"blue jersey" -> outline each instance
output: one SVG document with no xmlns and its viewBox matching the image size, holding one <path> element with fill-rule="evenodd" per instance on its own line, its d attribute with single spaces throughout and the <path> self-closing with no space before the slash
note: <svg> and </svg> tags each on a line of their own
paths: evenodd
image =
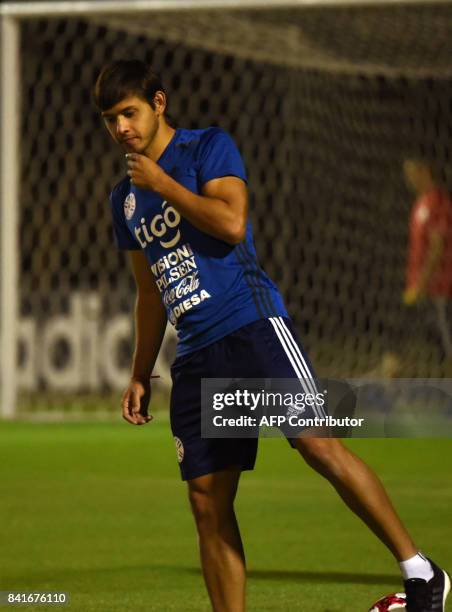
<svg viewBox="0 0 452 612">
<path fill-rule="evenodd" d="M 117 244 L 120 249 L 133 250 L 142 249 L 149 263 L 170 321 L 176 328 L 178 336 L 177 356 L 185 354 L 206 346 L 258 319 L 287 315 L 281 296 L 275 285 L 258 265 L 253 240 L 251 224 L 247 223 L 246 238 L 238 245 L 233 246 L 202 232 L 185 219 L 156 192 L 140 189 L 131 184 L 128 176 L 116 186 L 111 195 L 114 231 Z M 231 137 L 218 127 L 199 130 L 177 129 L 172 139 L 157 162 L 167 174 L 194 193 L 202 194 L 202 186 L 211 180 L 227 176 L 234 176 L 246 181 L 246 175 L 241 157 Z"/>
</svg>

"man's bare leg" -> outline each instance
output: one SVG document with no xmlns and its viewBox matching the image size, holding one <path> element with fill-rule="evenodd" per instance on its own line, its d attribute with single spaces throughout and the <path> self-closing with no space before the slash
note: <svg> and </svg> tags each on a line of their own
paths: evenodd
<svg viewBox="0 0 452 612">
<path fill-rule="evenodd" d="M 202 567 L 205 581 L 214 612 L 243 612 L 245 608 L 245 559 L 243 547 L 234 509 L 234 501 L 241 472 L 237 468 L 202 476 L 188 481 L 189 497 L 198 532 Z"/>
<path fill-rule="evenodd" d="M 366 523 L 369 527 L 394 555 L 399 562 L 413 557 L 418 551 L 395 510 L 382 484 L 374 472 L 358 457 L 344 446 L 340 440 L 332 438 L 299 437 L 295 443 L 297 449 L 311 467 L 328 479 L 351 510 Z"/>
</svg>

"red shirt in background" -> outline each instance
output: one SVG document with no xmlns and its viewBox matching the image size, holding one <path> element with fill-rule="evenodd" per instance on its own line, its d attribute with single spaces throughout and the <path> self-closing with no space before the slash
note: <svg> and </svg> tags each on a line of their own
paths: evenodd
<svg viewBox="0 0 452 612">
<path fill-rule="evenodd" d="M 444 249 L 437 268 L 432 277 L 427 289 L 427 294 L 433 297 L 447 297 L 452 298 L 452 202 L 449 195 L 439 189 L 435 189 L 419 197 L 416 201 L 411 212 L 410 221 L 410 230 L 409 247 L 406 277 L 406 288 L 410 289 L 417 286 L 428 255 L 430 244 L 430 232 L 435 231 L 441 235 L 444 241 Z"/>
</svg>

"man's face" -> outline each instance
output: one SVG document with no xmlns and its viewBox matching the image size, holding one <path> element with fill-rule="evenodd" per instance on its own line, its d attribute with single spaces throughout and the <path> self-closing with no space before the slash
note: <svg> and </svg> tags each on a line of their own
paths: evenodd
<svg viewBox="0 0 452 612">
<path fill-rule="evenodd" d="M 102 113 L 105 124 L 114 141 L 121 145 L 126 152 L 144 153 L 152 142 L 157 132 L 159 123 L 157 114 L 147 101 L 137 96 L 131 96 L 122 100 L 112 107 Z"/>
<path fill-rule="evenodd" d="M 409 188 L 413 189 L 415 191 L 422 191 L 432 178 L 431 173 L 428 166 L 417 160 L 406 160 L 403 165 L 405 180 Z"/>
</svg>

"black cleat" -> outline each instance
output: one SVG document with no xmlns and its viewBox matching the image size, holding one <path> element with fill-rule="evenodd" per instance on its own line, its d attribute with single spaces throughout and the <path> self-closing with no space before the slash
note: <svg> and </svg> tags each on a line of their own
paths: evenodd
<svg viewBox="0 0 452 612">
<path fill-rule="evenodd" d="M 437 566 L 428 558 L 434 573 L 433 577 L 428 581 L 418 578 L 409 579 L 404 582 L 406 597 L 406 612 L 444 612 L 446 599 L 451 587 L 450 577 L 446 572 Z"/>
</svg>

